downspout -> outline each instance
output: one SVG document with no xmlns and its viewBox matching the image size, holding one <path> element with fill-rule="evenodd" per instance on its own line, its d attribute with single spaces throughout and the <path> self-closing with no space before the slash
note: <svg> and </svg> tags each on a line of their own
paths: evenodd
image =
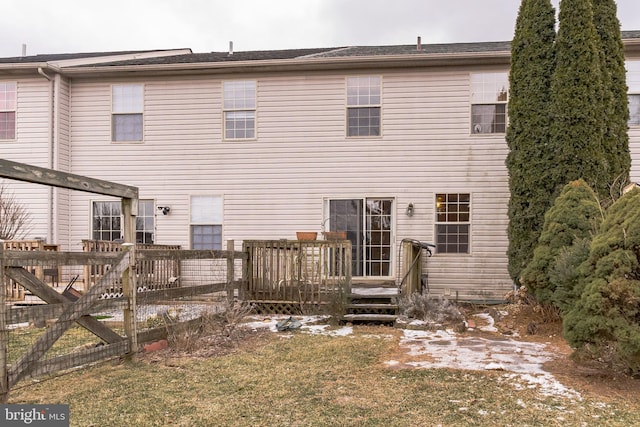
<svg viewBox="0 0 640 427">
<path fill-rule="evenodd" d="M 47 144 L 48 158 L 48 164 L 45 166 L 50 169 L 55 169 L 54 142 L 54 111 L 53 107 L 54 103 L 54 78 L 45 73 L 42 67 L 38 67 L 38 73 L 49 81 L 50 93 L 48 105 L 48 126 L 49 132 Z M 48 212 L 48 221 L 46 241 L 48 243 L 54 243 L 54 232 L 53 232 L 55 223 L 54 218 L 54 187 L 50 186 L 48 190 L 48 204 L 47 208 Z"/>
</svg>

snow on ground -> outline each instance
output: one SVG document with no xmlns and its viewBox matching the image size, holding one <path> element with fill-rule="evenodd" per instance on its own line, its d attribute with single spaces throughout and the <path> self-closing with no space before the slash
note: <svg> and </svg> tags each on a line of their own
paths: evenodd
<svg viewBox="0 0 640 427">
<path fill-rule="evenodd" d="M 329 325 L 326 323 L 329 317 L 327 316 L 295 316 L 294 318 L 301 323 L 299 330 L 308 333 L 335 336 L 346 336 L 353 333 L 353 328 L 349 326 L 345 326 L 337 329 L 331 329 Z M 261 320 L 255 320 L 251 322 L 244 323 L 243 326 L 255 330 L 263 328 L 267 328 L 273 332 L 278 332 L 277 327 L 277 323 L 287 319 L 288 316 L 272 317 L 268 317 Z"/>
<path fill-rule="evenodd" d="M 495 327 L 494 322 L 494 318 L 490 315 L 486 313 L 480 313 L 472 316 L 473 317 L 480 319 L 485 322 L 486 322 L 486 325 L 480 326 L 477 327 L 477 329 L 487 332 L 498 332 L 498 329 Z"/>
<path fill-rule="evenodd" d="M 554 354 L 545 350 L 545 344 L 518 341 L 501 337 L 487 338 L 470 335 L 458 335 L 453 332 L 444 330 L 433 331 L 415 330 L 405 330 L 399 345 L 407 350 L 407 354 L 413 359 L 404 364 L 418 368 L 446 368 L 472 370 L 494 370 L 507 372 L 503 377 L 510 382 L 521 381 L 529 387 L 537 387 L 545 395 L 563 396 L 580 401 L 581 397 L 579 393 L 562 385 L 549 373 L 543 369 L 543 364 L 555 358 Z M 398 361 L 389 361 L 390 366 L 398 365 Z M 424 360 L 420 360 L 420 356 L 425 356 Z"/>
<path fill-rule="evenodd" d="M 403 329 L 403 335 L 400 341 L 401 348 L 405 349 L 410 360 L 403 365 L 418 368 L 444 368 L 482 371 L 491 370 L 504 372 L 503 380 L 515 388 L 538 388 L 543 395 L 558 396 L 578 400 L 582 399 L 579 393 L 561 384 L 548 372 L 544 371 L 543 364 L 554 359 L 555 355 L 545 349 L 546 344 L 519 341 L 497 335 L 493 338 L 482 337 L 471 334 L 461 335 L 449 330 L 429 331 L 425 330 Z M 295 320 L 300 321 L 300 332 L 336 336 L 346 336 L 353 333 L 353 327 L 347 326 L 335 329 L 326 324 L 327 316 L 294 316 Z M 277 323 L 286 320 L 288 315 L 254 320 L 243 325 L 252 329 L 267 328 L 273 332 L 277 332 Z M 490 332 L 497 332 L 492 317 L 487 314 L 474 315 L 484 324 L 475 329 Z M 401 362 L 393 360 L 385 362 L 389 366 L 399 366 Z M 411 327 L 419 327 L 423 322 L 410 322 Z"/>
<path fill-rule="evenodd" d="M 506 339 L 496 334 L 494 338 L 481 337 L 470 334 L 460 335 L 448 330 L 429 331 L 420 329 L 424 322 L 413 321 L 408 324 L 412 329 L 404 329 L 400 344 L 410 358 L 404 365 L 416 368 L 445 368 L 483 371 L 487 370 L 504 371 L 504 380 L 516 387 L 537 387 L 544 395 L 562 396 L 573 399 L 581 400 L 579 393 L 562 385 L 549 373 L 543 369 L 543 364 L 553 359 L 554 354 L 545 350 L 545 344 Z M 334 336 L 347 336 L 353 333 L 353 329 L 350 325 L 334 329 L 327 324 L 328 316 L 295 316 L 294 319 L 300 322 L 299 331 L 306 333 Z M 139 320 L 166 312 L 176 315 L 182 320 L 186 320 L 212 309 L 209 305 L 180 307 L 159 305 L 154 305 L 138 311 Z M 243 323 L 244 327 L 255 329 L 267 328 L 273 332 L 278 332 L 276 325 L 290 316 L 274 316 L 262 318 L 252 317 L 249 322 Z M 475 328 L 469 328 L 470 333 L 474 329 L 494 333 L 498 332 L 493 319 L 489 314 L 477 314 L 471 317 L 477 319 Z M 389 366 L 399 366 L 401 362 L 393 360 L 385 362 Z M 115 311 L 106 314 L 118 318 L 122 313 Z"/>
</svg>

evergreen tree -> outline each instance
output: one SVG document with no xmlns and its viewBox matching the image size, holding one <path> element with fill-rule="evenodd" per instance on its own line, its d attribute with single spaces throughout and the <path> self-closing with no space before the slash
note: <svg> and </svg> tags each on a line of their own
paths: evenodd
<svg viewBox="0 0 640 427">
<path fill-rule="evenodd" d="M 620 191 L 629 181 L 629 175 L 631 160 L 629 150 L 628 125 L 629 115 L 624 50 L 620 30 L 620 23 L 617 17 L 617 8 L 614 0 L 592 0 L 595 26 L 599 39 L 600 60 L 604 93 L 603 100 L 603 116 L 605 120 L 603 145 L 608 157 L 607 162 L 609 166 L 609 183 L 612 197 L 618 196 Z"/>
<path fill-rule="evenodd" d="M 508 254 L 510 276 L 517 282 L 522 271 L 531 259 L 544 221 L 544 213 L 552 204 L 550 180 L 547 174 L 552 154 L 549 149 L 549 109 L 551 79 L 555 66 L 554 42 L 555 38 L 555 10 L 549 0 L 522 0 L 520 7 L 511 48 L 510 91 L 508 107 L 509 121 L 506 137 L 509 149 L 506 163 L 509 173 L 510 198 L 508 211 L 509 219 L 509 245 Z"/>
<path fill-rule="evenodd" d="M 601 199 L 609 197 L 609 167 L 603 144 L 605 110 L 601 108 L 603 100 L 603 88 L 601 74 L 598 37 L 595 28 L 591 0 L 562 0 L 560 5 L 559 28 L 556 40 L 556 66 L 551 85 L 551 100 L 550 147 L 554 155 L 549 165 L 551 182 L 554 198 L 569 181 L 583 179 L 591 186 Z"/>
<path fill-rule="evenodd" d="M 522 282 L 535 296 L 538 302 L 545 304 L 555 304 L 564 311 L 571 307 L 576 297 L 573 287 L 576 286 L 577 268 L 586 258 L 588 245 L 602 220 L 602 214 L 598 200 L 592 189 L 582 179 L 566 184 L 561 194 L 547 212 L 538 245 L 535 249 L 533 258 L 522 274 Z"/>
<path fill-rule="evenodd" d="M 609 209 L 598 234 L 592 241 L 588 258 L 580 267 L 583 276 L 581 297 L 563 319 L 564 336 L 570 344 L 588 355 L 610 362 L 612 366 L 621 368 L 637 375 L 640 371 L 640 250 L 640 190 L 634 189 L 617 200 Z"/>
</svg>

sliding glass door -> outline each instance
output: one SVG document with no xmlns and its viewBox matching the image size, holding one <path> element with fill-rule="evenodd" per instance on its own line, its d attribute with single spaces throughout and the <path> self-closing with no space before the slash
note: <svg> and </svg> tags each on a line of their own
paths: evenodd
<svg viewBox="0 0 640 427">
<path fill-rule="evenodd" d="M 392 247 L 392 222 L 393 199 L 363 198 L 361 199 L 335 199 L 329 200 L 328 227 L 330 231 L 346 231 L 348 240 L 352 241 L 352 276 L 383 277 L 391 275 Z"/>
</svg>

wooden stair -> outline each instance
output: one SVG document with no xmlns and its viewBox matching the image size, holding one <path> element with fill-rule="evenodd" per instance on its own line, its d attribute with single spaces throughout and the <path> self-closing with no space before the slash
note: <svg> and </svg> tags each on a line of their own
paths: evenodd
<svg viewBox="0 0 640 427">
<path fill-rule="evenodd" d="M 350 301 L 347 307 L 346 313 L 342 318 L 343 321 L 358 322 L 392 323 L 396 321 L 399 308 L 397 303 L 398 291 L 396 287 L 379 287 L 375 288 L 369 287 L 356 287 L 354 286 L 350 295 Z"/>
</svg>

